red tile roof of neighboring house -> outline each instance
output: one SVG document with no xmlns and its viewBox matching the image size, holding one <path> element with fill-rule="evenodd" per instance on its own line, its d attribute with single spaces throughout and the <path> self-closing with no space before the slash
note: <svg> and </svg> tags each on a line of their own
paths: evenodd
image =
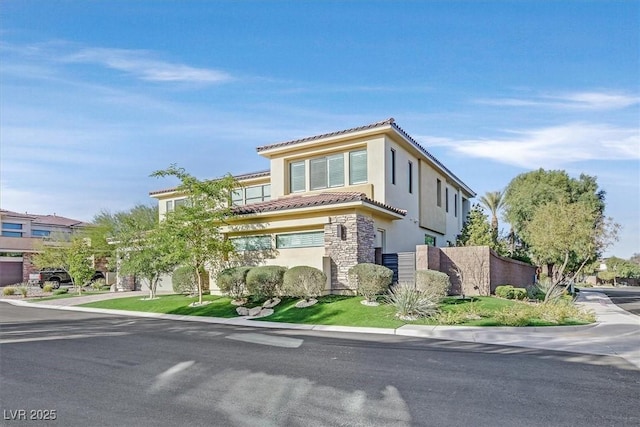
<svg viewBox="0 0 640 427">
<path fill-rule="evenodd" d="M 270 176 L 270 169 L 261 171 L 246 173 L 232 176 L 235 180 L 246 180 L 255 178 L 266 177 Z M 165 189 L 151 191 L 148 195 L 155 195 L 170 192 L 177 191 L 179 187 L 175 186 L 177 187 L 173 187 Z"/>
<path fill-rule="evenodd" d="M 400 209 L 378 202 L 367 197 L 364 193 L 352 192 L 329 192 L 306 196 L 301 195 L 285 197 L 274 200 L 233 207 L 233 212 L 239 215 L 302 208 L 331 205 L 354 202 L 360 202 L 382 208 L 391 212 L 402 215 L 406 215 L 406 210 Z"/>
</svg>

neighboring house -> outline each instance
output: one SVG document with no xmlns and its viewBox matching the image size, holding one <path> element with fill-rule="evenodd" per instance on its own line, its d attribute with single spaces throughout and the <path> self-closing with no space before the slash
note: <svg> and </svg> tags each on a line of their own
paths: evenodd
<svg viewBox="0 0 640 427">
<path fill-rule="evenodd" d="M 329 277 L 327 291 L 334 294 L 350 290 L 347 278 L 348 269 L 358 263 L 380 261 L 380 253 L 413 252 L 417 245 L 447 246 L 455 242 L 470 207 L 469 199 L 476 195 L 471 189 L 393 121 L 388 120 L 360 127 L 258 147 L 256 152 L 270 160 L 270 170 L 234 176 L 244 186 L 233 195 L 236 217 L 222 230 L 240 251 L 241 259 L 236 262 L 287 266 L 308 265 L 324 270 Z M 150 192 L 151 196 L 158 199 L 160 217 L 185 201 L 185 196 L 174 188 Z"/>
<path fill-rule="evenodd" d="M 70 235 L 78 229 L 87 225 L 81 221 L 55 215 L 42 215 L 14 212 L 0 209 L 0 286 L 4 286 L 27 281 L 30 274 L 37 270 L 32 263 L 32 255 L 37 252 L 38 246 L 43 239 L 48 239 L 53 236 Z"/>
</svg>

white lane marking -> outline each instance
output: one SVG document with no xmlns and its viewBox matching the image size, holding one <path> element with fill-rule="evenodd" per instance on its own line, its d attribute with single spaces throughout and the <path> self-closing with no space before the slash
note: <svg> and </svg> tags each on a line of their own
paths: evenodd
<svg viewBox="0 0 640 427">
<path fill-rule="evenodd" d="M 304 340 L 284 337 L 279 337 L 256 333 L 247 333 L 243 334 L 231 334 L 225 337 L 226 338 L 238 341 L 246 342 L 265 345 L 288 348 L 297 348 L 301 346 Z"/>
<path fill-rule="evenodd" d="M 163 388 L 166 388 L 167 386 L 177 374 L 185 370 L 194 365 L 195 361 L 191 360 L 191 361 L 180 362 L 156 376 L 156 379 L 154 383 L 150 388 L 150 392 L 155 392 Z"/>
<path fill-rule="evenodd" d="M 90 338 L 109 336 L 117 336 L 128 335 L 128 332 L 106 332 L 108 333 L 86 334 L 58 335 L 53 336 L 39 337 L 24 338 L 6 339 L 0 339 L 0 344 L 8 344 L 26 342 L 44 341 L 77 339 Z"/>
</svg>

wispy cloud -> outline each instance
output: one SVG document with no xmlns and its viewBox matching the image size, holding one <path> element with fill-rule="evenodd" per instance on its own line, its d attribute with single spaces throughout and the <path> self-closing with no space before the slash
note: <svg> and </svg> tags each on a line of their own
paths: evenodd
<svg viewBox="0 0 640 427">
<path fill-rule="evenodd" d="M 102 65 L 106 67 L 131 74 L 143 80 L 158 82 L 218 83 L 225 82 L 233 79 L 228 73 L 218 70 L 206 68 L 197 68 L 182 64 L 167 62 L 154 58 L 153 53 L 146 50 L 134 50 L 103 48 L 84 48 L 74 53 L 68 54 L 61 59 L 66 62 L 89 63 Z"/>
<path fill-rule="evenodd" d="M 614 92 L 606 92 L 589 91 L 585 92 L 579 92 L 556 94 L 543 94 L 530 97 L 518 98 L 486 98 L 475 100 L 479 104 L 511 107 L 534 107 L 549 108 L 569 110 L 613 110 L 626 108 L 640 103 L 640 97 L 626 93 Z"/>
<path fill-rule="evenodd" d="M 531 130 L 507 131 L 504 137 L 480 139 L 464 139 L 458 140 L 446 138 L 425 136 L 419 139 L 427 146 L 445 146 L 462 155 L 493 160 L 503 163 L 526 168 L 549 167 L 559 167 L 576 162 L 594 160 L 640 160 L 640 132 L 634 128 L 623 128 L 606 125 L 579 123 L 572 123 L 564 125 Z"/>
</svg>

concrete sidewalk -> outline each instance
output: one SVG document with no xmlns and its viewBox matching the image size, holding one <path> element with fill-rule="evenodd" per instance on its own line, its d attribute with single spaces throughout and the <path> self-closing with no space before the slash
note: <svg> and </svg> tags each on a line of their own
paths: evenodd
<svg viewBox="0 0 640 427">
<path fill-rule="evenodd" d="M 605 294 L 591 291 L 581 291 L 577 303 L 595 312 L 597 320 L 595 324 L 580 326 L 539 327 L 484 327 L 407 325 L 394 329 L 278 323 L 240 318 L 218 318 L 151 313 L 79 307 L 75 305 L 107 299 L 140 295 L 147 296 L 146 292 L 123 292 L 53 300 L 42 303 L 32 303 L 19 300 L 1 300 L 15 305 L 53 309 L 186 321 L 279 329 L 386 334 L 498 345 L 571 352 L 584 354 L 614 356 L 620 357 L 640 369 L 640 317 L 627 312 L 613 304 Z"/>
</svg>

